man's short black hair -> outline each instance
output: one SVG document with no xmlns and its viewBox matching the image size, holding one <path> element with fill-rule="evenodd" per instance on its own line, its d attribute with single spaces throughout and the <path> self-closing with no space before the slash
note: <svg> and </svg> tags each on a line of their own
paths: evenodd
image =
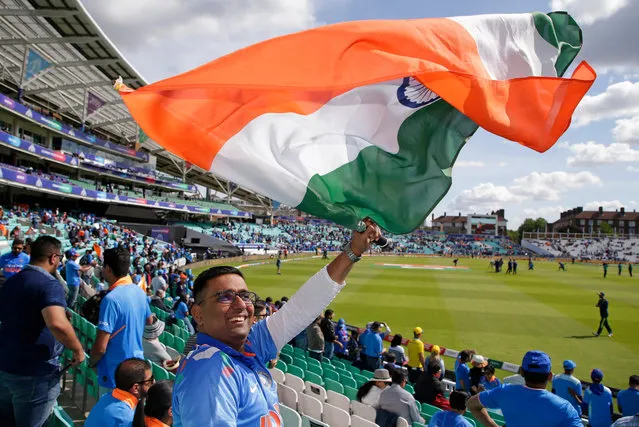
<svg viewBox="0 0 639 427">
<path fill-rule="evenodd" d="M 495 374 L 495 370 L 494 366 L 490 365 L 488 365 L 483 369 L 484 373 L 489 373 L 491 376 Z"/>
<path fill-rule="evenodd" d="M 284 295 L 281 299 L 282 302 L 288 302 L 289 300 L 289 298 L 285 296 Z"/>
<path fill-rule="evenodd" d="M 254 303 L 254 311 L 255 315 L 259 314 L 262 310 L 266 309 L 266 305 L 265 301 L 261 300 L 259 300 Z"/>
<path fill-rule="evenodd" d="M 146 360 L 138 358 L 129 358 L 121 362 L 117 367 L 115 371 L 115 380 L 116 388 L 121 390 L 128 391 L 137 383 L 140 383 L 148 379 L 145 375 L 147 370 L 151 370 L 152 368 L 151 364 Z"/>
<path fill-rule="evenodd" d="M 456 390 L 451 392 L 449 399 L 449 402 L 452 409 L 459 410 L 466 410 L 466 405 L 469 398 L 468 392 L 460 391 Z"/>
<path fill-rule="evenodd" d="M 324 317 L 328 318 L 330 316 L 334 314 L 334 311 L 331 309 L 326 309 L 324 313 Z"/>
<path fill-rule="evenodd" d="M 523 368 L 521 374 L 524 377 L 526 384 L 530 384 L 537 385 L 545 384 L 548 380 L 549 374 L 544 373 L 540 373 L 525 371 Z"/>
<path fill-rule="evenodd" d="M 461 362 L 465 363 L 471 360 L 471 352 L 468 350 L 464 350 L 459 353 L 459 358 Z"/>
<path fill-rule="evenodd" d="M 193 295 L 195 300 L 199 302 L 199 296 L 204 290 L 208 281 L 217 277 L 224 275 L 230 274 L 234 274 L 244 278 L 244 277 L 241 271 L 235 267 L 229 266 L 215 266 L 201 273 L 195 280 L 193 286 Z"/>
<path fill-rule="evenodd" d="M 118 247 L 105 250 L 103 258 L 104 260 L 104 266 L 110 267 L 113 273 L 117 278 L 121 278 L 126 276 L 129 274 L 130 266 L 130 253 L 126 249 Z"/>
<path fill-rule="evenodd" d="M 630 387 L 634 387 L 639 386 L 639 375 L 631 375 L 629 379 L 629 385 Z"/>
<path fill-rule="evenodd" d="M 429 359 L 429 361 L 427 367 L 427 372 L 432 375 L 436 374 L 441 371 L 441 366 L 438 360 Z"/>
<path fill-rule="evenodd" d="M 23 240 L 20 238 L 15 238 L 12 243 L 12 247 L 14 247 L 20 245 L 24 245 L 24 240 Z"/>
<path fill-rule="evenodd" d="M 402 369 L 394 369 L 389 373 L 391 373 L 391 377 L 393 385 L 394 384 L 401 384 L 408 378 Z"/>
<path fill-rule="evenodd" d="M 57 239 L 50 236 L 45 235 L 41 236 L 34 241 L 31 247 L 31 263 L 36 262 L 36 263 L 43 262 L 57 252 L 61 251 L 61 242 Z"/>
</svg>

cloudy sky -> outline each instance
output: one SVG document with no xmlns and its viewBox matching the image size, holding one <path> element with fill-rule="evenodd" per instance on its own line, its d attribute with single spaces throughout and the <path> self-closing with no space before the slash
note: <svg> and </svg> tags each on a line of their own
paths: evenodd
<svg viewBox="0 0 639 427">
<path fill-rule="evenodd" d="M 543 155 L 483 131 L 478 132 L 462 151 L 453 172 L 453 187 L 435 210 L 434 214 L 481 213 L 504 207 L 512 229 L 528 216 L 543 216 L 552 221 L 558 218 L 560 211 L 574 207 L 615 209 L 624 206 L 628 209 L 639 209 L 639 197 L 636 184 L 639 178 L 639 28 L 636 24 L 639 8 L 638 0 L 450 0 L 433 2 L 421 0 L 212 0 L 81 0 L 94 18 L 133 66 L 150 82 L 171 76 L 253 43 L 275 36 L 329 23 L 366 19 L 392 19 L 558 10 L 567 10 L 578 20 L 584 32 L 584 47 L 576 62 L 587 60 L 598 72 L 598 80 L 577 110 L 571 127 L 554 147 Z"/>
</svg>

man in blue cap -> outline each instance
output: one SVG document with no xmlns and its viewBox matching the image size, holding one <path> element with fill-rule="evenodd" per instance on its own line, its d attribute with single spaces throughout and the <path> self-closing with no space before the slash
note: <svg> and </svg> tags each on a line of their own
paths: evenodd
<svg viewBox="0 0 639 427">
<path fill-rule="evenodd" d="M 577 411 L 580 416 L 582 412 L 581 408 L 582 398 L 582 386 L 580 381 L 573 375 L 576 364 L 571 360 L 565 360 L 563 363 L 564 373 L 555 376 L 552 381 L 552 392 L 556 394 L 560 397 L 568 401 Z"/>
<path fill-rule="evenodd" d="M 594 369 L 591 373 L 591 379 L 593 382 L 584 394 L 583 405 L 588 408 L 589 424 L 592 427 L 607 427 L 612 424 L 613 404 L 613 400 L 611 390 L 600 383 L 603 379 L 603 372 L 598 369 Z"/>
<path fill-rule="evenodd" d="M 577 412 L 569 402 L 546 390 L 548 382 L 552 379 L 551 360 L 548 355 L 540 351 L 530 351 L 525 354 L 519 371 L 526 381 L 526 385 L 504 385 L 491 390 L 482 392 L 472 397 L 467 404 L 474 417 L 485 427 L 498 427 L 485 408 L 501 409 L 507 425 L 522 427 L 583 427 L 582 422 Z"/>
</svg>

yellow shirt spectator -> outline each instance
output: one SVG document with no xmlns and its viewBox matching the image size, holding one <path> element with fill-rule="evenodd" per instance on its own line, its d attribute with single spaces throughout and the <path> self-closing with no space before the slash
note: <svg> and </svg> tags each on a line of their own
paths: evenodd
<svg viewBox="0 0 639 427">
<path fill-rule="evenodd" d="M 419 369 L 423 367 L 421 360 L 424 354 L 424 343 L 418 338 L 414 338 L 408 342 L 407 347 L 408 356 L 409 360 L 407 364 L 410 367 Z M 422 355 L 422 357 L 419 356 Z"/>
</svg>

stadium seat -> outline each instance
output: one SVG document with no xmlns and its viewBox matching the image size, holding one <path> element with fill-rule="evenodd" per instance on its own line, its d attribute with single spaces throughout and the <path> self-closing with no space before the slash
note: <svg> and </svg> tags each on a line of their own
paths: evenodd
<svg viewBox="0 0 639 427">
<path fill-rule="evenodd" d="M 374 421 L 370 421 L 361 417 L 356 415 L 352 415 L 351 418 L 351 427 L 379 427 Z"/>
<path fill-rule="evenodd" d="M 342 426 L 346 427 L 351 425 L 351 421 L 349 412 L 342 409 L 329 404 L 324 404 L 323 409 L 322 421 L 326 423 L 331 426 Z"/>
<path fill-rule="evenodd" d="M 66 413 L 62 407 L 56 405 L 53 410 L 53 416 L 49 423 L 49 427 L 73 427 L 74 423 L 70 416 Z"/>
<path fill-rule="evenodd" d="M 282 352 L 279 356 L 279 359 L 284 362 L 288 365 L 292 365 L 293 363 L 293 357 L 287 354 L 283 353 Z"/>
<path fill-rule="evenodd" d="M 151 363 L 152 367 L 152 374 L 156 381 L 159 381 L 169 379 L 168 371 L 159 365 L 153 362 L 149 361 Z"/>
<path fill-rule="evenodd" d="M 355 366 L 347 363 L 345 369 L 353 374 L 361 374 L 361 370 Z"/>
<path fill-rule="evenodd" d="M 298 347 L 293 347 L 293 355 L 296 357 L 305 357 L 307 353 L 306 351 Z"/>
<path fill-rule="evenodd" d="M 411 426 L 405 418 L 401 417 L 399 417 L 397 421 L 396 427 L 411 427 Z"/>
<path fill-rule="evenodd" d="M 449 393 L 455 390 L 455 382 L 451 381 L 447 379 L 443 379 L 442 382 L 447 392 L 449 392 Z"/>
<path fill-rule="evenodd" d="M 357 399 L 357 393 L 358 389 L 354 387 L 343 384 L 344 388 L 344 393 L 351 401 Z"/>
<path fill-rule="evenodd" d="M 341 394 L 344 394 L 344 386 L 340 383 L 338 381 L 332 380 L 328 378 L 325 378 L 325 387 L 327 390 L 331 390 Z"/>
<path fill-rule="evenodd" d="M 332 370 L 326 370 L 325 368 L 323 378 L 324 376 L 325 381 L 329 379 L 335 381 L 339 382 L 340 380 L 340 375 L 336 372 Z"/>
<path fill-rule="evenodd" d="M 428 425 L 424 424 L 417 422 L 413 422 L 411 427 L 428 427 L 426 426 Z"/>
<path fill-rule="evenodd" d="M 321 376 L 313 372 L 309 371 L 305 371 L 304 376 L 305 374 L 304 379 L 313 383 L 323 386 L 324 382 Z"/>
<path fill-rule="evenodd" d="M 301 378 L 294 375 L 289 372 L 285 374 L 285 385 L 286 385 L 292 388 L 297 392 L 302 394 L 305 388 L 304 380 Z"/>
<path fill-rule="evenodd" d="M 353 376 L 353 377 L 356 382 L 358 387 L 360 387 L 367 382 L 368 382 L 368 378 L 367 378 L 364 376 L 363 375 L 354 373 Z"/>
<path fill-rule="evenodd" d="M 300 415 L 296 411 L 284 404 L 279 405 L 280 414 L 282 417 L 283 423 L 283 427 L 302 427 L 302 419 Z"/>
<path fill-rule="evenodd" d="M 298 394 L 298 403 L 299 411 L 302 415 L 306 415 L 315 419 L 322 420 L 323 406 L 322 402 L 318 399 L 312 396 L 305 394 Z"/>
<path fill-rule="evenodd" d="M 289 373 L 303 379 L 305 378 L 304 370 L 298 367 L 299 366 L 289 365 L 287 369 L 287 373 Z"/>
<path fill-rule="evenodd" d="M 302 419 L 302 427 L 333 427 L 317 419 L 313 418 L 303 414 Z"/>
<path fill-rule="evenodd" d="M 288 354 L 292 356 L 294 355 L 293 347 L 289 344 L 285 344 L 281 351 L 283 353 Z"/>
<path fill-rule="evenodd" d="M 309 381 L 305 381 L 305 388 L 304 393 L 311 396 L 315 397 L 322 402 L 325 402 L 327 398 L 327 393 L 325 389 L 320 385 L 318 385 Z"/>
<path fill-rule="evenodd" d="M 315 359 L 311 357 L 307 357 L 306 361 L 308 366 L 313 365 L 321 368 L 321 362 L 316 359 Z"/>
<path fill-rule="evenodd" d="M 283 384 L 285 383 L 285 373 L 276 367 L 269 370 L 275 382 Z"/>
<path fill-rule="evenodd" d="M 407 383 L 405 387 L 405 390 L 409 392 L 411 395 L 414 394 L 414 387 L 410 384 Z"/>
<path fill-rule="evenodd" d="M 280 402 L 289 407 L 297 411 L 298 405 L 298 394 L 295 389 L 289 386 L 282 384 L 277 384 L 277 388 L 278 398 Z"/>
<path fill-rule="evenodd" d="M 350 414 L 350 407 L 351 409 L 350 399 L 345 395 L 332 390 L 327 390 L 327 403 L 344 410 Z"/>
<path fill-rule="evenodd" d="M 323 371 L 322 367 L 311 364 L 309 364 L 307 370 L 307 371 L 312 372 L 320 376 L 323 376 L 324 371 Z"/>
<path fill-rule="evenodd" d="M 174 346 L 173 348 L 180 354 L 182 354 L 184 351 L 185 346 L 185 342 L 182 338 L 178 337 L 175 337 L 174 340 Z"/>
<path fill-rule="evenodd" d="M 346 365 L 342 362 L 338 360 L 334 359 L 332 361 L 332 365 L 336 368 L 345 369 L 345 367 Z"/>
<path fill-rule="evenodd" d="M 351 406 L 352 414 L 360 417 L 367 420 L 374 422 L 376 418 L 376 410 L 371 406 L 360 402 L 356 400 L 351 401 Z"/>
<path fill-rule="evenodd" d="M 288 367 L 286 363 L 281 360 L 278 360 L 276 363 L 276 367 L 284 373 L 286 373 L 288 369 Z"/>
<path fill-rule="evenodd" d="M 326 361 L 322 361 L 321 363 L 321 367 L 323 371 L 325 371 L 329 370 L 334 371 L 335 369 L 335 368 L 331 363 Z M 326 360 L 328 360 L 327 358 Z"/>
<path fill-rule="evenodd" d="M 352 379 L 353 375 L 350 371 L 338 368 L 337 370 L 336 368 L 336 372 L 339 373 L 341 378 L 347 377 Z"/>
<path fill-rule="evenodd" d="M 294 367 L 295 366 L 298 367 L 304 370 L 307 370 L 308 368 L 308 363 L 300 358 L 295 358 L 292 363 Z"/>
<path fill-rule="evenodd" d="M 361 375 L 365 377 L 369 380 L 373 378 L 374 376 L 374 372 L 366 370 L 362 370 L 361 373 Z"/>
</svg>

